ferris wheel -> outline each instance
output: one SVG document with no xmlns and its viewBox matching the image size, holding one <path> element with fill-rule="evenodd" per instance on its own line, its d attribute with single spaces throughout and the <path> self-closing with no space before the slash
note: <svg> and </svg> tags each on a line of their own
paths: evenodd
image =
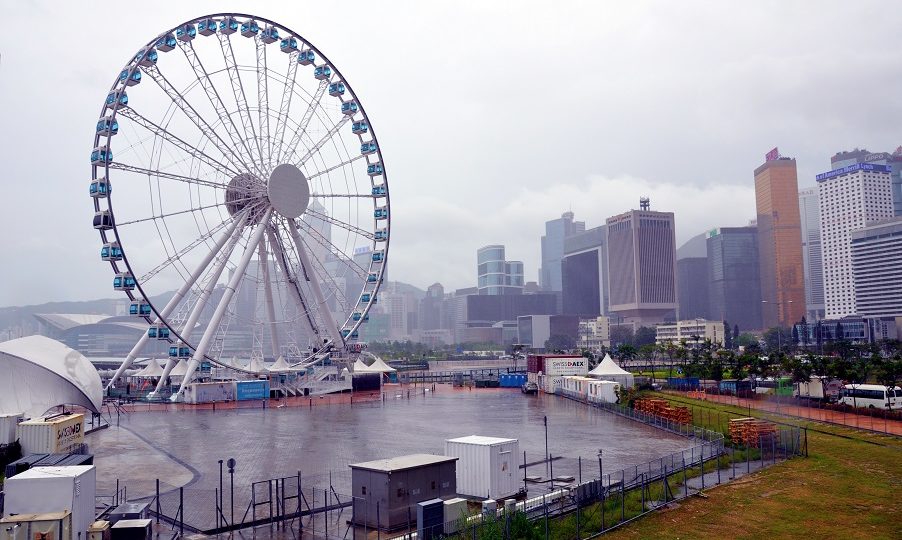
<svg viewBox="0 0 902 540">
<path fill-rule="evenodd" d="M 169 357 L 157 391 L 179 360 L 187 363 L 187 373 L 173 399 L 178 399 L 200 366 L 218 365 L 254 374 L 262 363 L 235 363 L 233 358 L 271 358 L 300 367 L 360 349 L 358 329 L 364 323 L 385 275 L 390 231 L 389 189 L 381 150 L 364 107 L 346 79 L 321 51 L 295 32 L 275 22 L 245 14 L 225 13 L 195 18 L 162 33 L 142 46 L 122 68 L 102 104 L 92 150 L 90 194 L 94 203 L 93 225 L 103 241 L 99 256 L 113 267 L 112 288 L 128 295 L 129 314 L 150 324 L 116 373 L 111 386 L 147 348 L 162 344 Z"/>
</svg>

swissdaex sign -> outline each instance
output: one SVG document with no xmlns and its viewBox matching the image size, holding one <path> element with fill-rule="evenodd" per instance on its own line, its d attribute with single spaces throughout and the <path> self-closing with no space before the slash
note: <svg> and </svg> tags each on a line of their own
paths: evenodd
<svg viewBox="0 0 902 540">
<path fill-rule="evenodd" d="M 588 362 L 586 358 L 582 357 L 570 357 L 566 358 L 546 358 L 545 364 L 546 374 L 551 375 L 582 375 L 588 373 Z"/>
</svg>

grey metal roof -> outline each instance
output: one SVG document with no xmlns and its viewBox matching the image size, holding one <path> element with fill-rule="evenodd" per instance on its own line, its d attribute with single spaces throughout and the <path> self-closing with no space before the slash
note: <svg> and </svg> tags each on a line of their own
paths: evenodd
<svg viewBox="0 0 902 540">
<path fill-rule="evenodd" d="M 349 464 L 352 469 L 361 469 L 382 472 L 392 472 L 399 471 L 437 464 L 456 461 L 459 458 L 446 456 L 427 454 L 413 454 L 391 458 L 388 458 L 353 464 Z"/>
</svg>

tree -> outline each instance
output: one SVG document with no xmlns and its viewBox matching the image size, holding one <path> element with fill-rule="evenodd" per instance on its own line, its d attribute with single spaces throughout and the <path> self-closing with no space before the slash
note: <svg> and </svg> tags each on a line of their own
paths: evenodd
<svg viewBox="0 0 902 540">
<path fill-rule="evenodd" d="M 896 387 L 902 377 L 902 356 L 897 353 L 894 357 L 885 359 L 879 362 L 879 365 L 875 366 L 875 377 L 879 383 L 892 389 Z M 891 406 L 892 401 L 889 402 Z"/>
<path fill-rule="evenodd" d="M 612 325 L 610 331 L 610 336 L 612 345 L 618 345 L 625 344 L 634 345 L 634 337 L 632 327 L 627 325 Z"/>
<path fill-rule="evenodd" d="M 843 328 L 841 324 L 842 323 L 838 321 L 835 326 L 834 333 L 834 339 L 837 341 L 844 340 L 844 333 Z"/>
<path fill-rule="evenodd" d="M 634 335 L 632 344 L 637 347 L 641 347 L 644 345 L 654 344 L 656 340 L 656 329 L 643 326 L 637 329 Z"/>
<path fill-rule="evenodd" d="M 746 349 L 753 345 L 758 347 L 758 340 L 753 334 L 749 333 L 742 333 L 744 334 L 735 335 L 734 340 L 734 344 L 738 347 L 740 346 Z"/>
<path fill-rule="evenodd" d="M 549 337 L 549 339 L 544 343 L 546 351 L 564 352 L 575 348 L 576 346 L 575 339 L 568 335 L 556 334 Z"/>
<path fill-rule="evenodd" d="M 734 344 L 740 335 L 738 324 L 734 324 L 733 328 L 733 332 L 732 334 L 734 342 Z"/>
<path fill-rule="evenodd" d="M 617 347 L 617 354 L 621 362 L 628 362 L 635 359 L 637 355 L 637 348 L 630 344 L 624 344 Z"/>
<path fill-rule="evenodd" d="M 724 321 L 724 347 L 731 350 L 733 347 L 733 336 L 731 331 L 731 327 L 729 325 L 727 321 Z"/>
<path fill-rule="evenodd" d="M 786 340 L 789 336 L 785 328 L 777 326 L 778 327 L 773 327 L 765 331 L 763 336 L 768 352 L 777 351 L 787 346 Z"/>
</svg>

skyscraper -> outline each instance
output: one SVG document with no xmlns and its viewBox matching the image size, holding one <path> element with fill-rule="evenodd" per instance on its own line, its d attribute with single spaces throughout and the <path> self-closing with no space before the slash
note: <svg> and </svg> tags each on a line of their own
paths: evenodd
<svg viewBox="0 0 902 540">
<path fill-rule="evenodd" d="M 851 251 L 852 232 L 880 220 L 884 220 L 893 216 L 891 169 L 885 165 L 866 163 L 856 163 L 842 168 L 817 175 L 824 270 L 824 290 L 826 317 L 832 319 L 857 314 Z"/>
<path fill-rule="evenodd" d="M 503 245 L 490 245 L 477 249 L 478 291 L 480 295 L 499 295 L 522 294 L 523 290 L 523 263 L 519 261 L 505 261 L 505 249 Z"/>
<path fill-rule="evenodd" d="M 807 318 L 813 320 L 819 320 L 825 317 L 822 249 L 821 240 L 819 203 L 817 187 L 799 190 L 799 203 L 802 240 L 803 267 L 805 283 L 805 299 Z"/>
<path fill-rule="evenodd" d="M 706 240 L 709 233 L 705 232 L 691 238 L 676 250 L 677 266 L 678 315 L 681 320 L 700 318 L 706 319 L 714 315 L 709 313 L 709 284 L 707 248 Z"/>
<path fill-rule="evenodd" d="M 851 233 L 851 254 L 857 312 L 862 316 L 896 317 L 902 316 L 902 216 L 890 220 L 882 221 Z"/>
<path fill-rule="evenodd" d="M 561 261 L 562 289 L 562 313 L 568 315 L 576 315 L 593 318 L 608 312 L 607 267 L 606 226 L 599 226 L 581 233 L 566 237 L 564 245 L 564 255 Z"/>
<path fill-rule="evenodd" d="M 758 253 L 758 236 L 756 227 L 724 227 L 711 231 L 707 240 L 707 255 L 708 269 L 707 274 L 710 278 L 709 292 L 710 304 L 710 318 L 729 322 L 731 326 L 735 324 L 745 331 L 759 329 L 762 325 L 761 313 L 762 304 L 761 300 Z"/>
<path fill-rule="evenodd" d="M 419 301 L 418 321 L 420 330 L 435 330 L 443 328 L 443 305 L 445 297 L 443 286 L 439 283 L 435 283 L 427 288 L 425 297 Z"/>
<path fill-rule="evenodd" d="M 608 278 L 610 299 L 609 309 L 612 316 L 622 317 L 625 322 L 644 324 L 658 323 L 674 316 L 677 305 L 675 274 L 676 268 L 674 214 L 670 212 L 660 212 L 645 209 L 631 211 L 606 219 L 609 274 Z"/>
<path fill-rule="evenodd" d="M 836 170 L 857 163 L 868 163 L 886 165 L 890 170 L 892 186 L 892 194 L 895 216 L 902 216 L 902 146 L 899 146 L 893 153 L 883 152 L 872 153 L 865 149 L 856 149 L 852 151 L 840 151 L 831 158 L 831 170 Z"/>
<path fill-rule="evenodd" d="M 539 271 L 539 283 L 544 291 L 562 291 L 561 263 L 564 253 L 564 244 L 567 237 L 585 231 L 585 222 L 574 221 L 574 214 L 568 211 L 562 214 L 561 218 L 547 221 L 545 225 L 546 233 L 541 239 L 541 267 Z"/>
<path fill-rule="evenodd" d="M 765 329 L 779 325 L 787 327 L 800 320 L 805 312 L 805 291 L 798 194 L 796 159 L 780 157 L 775 149 L 768 154 L 767 161 L 754 171 L 755 182 L 759 265 L 762 304 L 762 321 Z"/>
</svg>

